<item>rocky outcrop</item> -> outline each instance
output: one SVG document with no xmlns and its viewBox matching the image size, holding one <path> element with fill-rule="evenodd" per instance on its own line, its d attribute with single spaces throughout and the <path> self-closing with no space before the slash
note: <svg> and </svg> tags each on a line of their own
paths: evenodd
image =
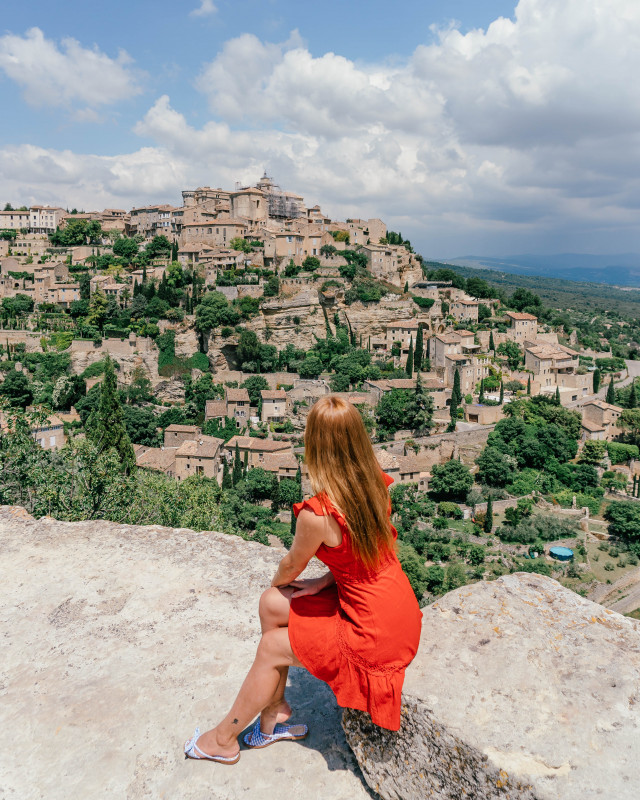
<svg viewBox="0 0 640 800">
<path fill-rule="evenodd" d="M 307 740 L 244 753 L 234 768 L 185 760 L 181 749 L 197 723 L 203 730 L 225 714 L 252 661 L 259 635 L 257 604 L 260 592 L 269 585 L 282 551 L 221 534 L 123 525 L 101 521 L 62 523 L 50 519 L 34 520 L 22 509 L 0 508 L 0 641 L 0 704 L 2 708 L 0 797 L 34 800 L 96 799 L 101 798 L 200 800 L 229 800 L 244 797 L 302 797 L 312 800 L 367 800 L 370 796 L 340 727 L 340 714 L 331 691 L 302 670 L 291 669 L 289 694 L 296 720 L 308 722 L 312 733 Z"/>
<path fill-rule="evenodd" d="M 640 624 L 586 600 L 548 578 L 522 573 L 458 589 L 425 610 L 421 647 L 407 673 L 403 696 L 403 724 L 398 734 L 374 727 L 365 713 L 345 711 L 343 726 L 369 785 L 386 800 L 412 800 L 416 798 L 530 800 L 585 800 L 608 797 L 627 800 L 638 797 L 640 783 L 637 772 L 640 735 Z"/>
</svg>

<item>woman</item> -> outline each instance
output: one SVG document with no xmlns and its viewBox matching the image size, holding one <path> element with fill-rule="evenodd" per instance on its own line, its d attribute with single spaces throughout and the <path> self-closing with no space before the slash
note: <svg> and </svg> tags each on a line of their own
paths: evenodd
<svg viewBox="0 0 640 800">
<path fill-rule="evenodd" d="M 341 398 L 331 395 L 319 399 L 309 414 L 305 435 L 305 457 L 315 497 L 293 506 L 298 524 L 292 547 L 280 563 L 270 587 L 259 600 L 262 636 L 253 664 L 229 713 L 217 726 L 200 736 L 199 729 L 185 745 L 185 757 L 203 758 L 229 764 L 236 763 L 240 757 L 237 736 L 259 713 L 259 719 L 244 740 L 249 747 L 265 747 L 277 741 L 305 738 L 307 725 L 284 725 L 292 712 L 284 697 L 288 668 L 299 665 L 330 685 L 339 705 L 369 712 L 374 723 L 394 731 L 400 728 L 401 691 L 405 669 L 417 652 L 422 618 L 415 596 L 394 552 L 397 533 L 390 522 L 389 476 L 382 473 L 357 408 Z M 321 578 L 297 580 L 314 554 L 330 569 Z"/>
</svg>

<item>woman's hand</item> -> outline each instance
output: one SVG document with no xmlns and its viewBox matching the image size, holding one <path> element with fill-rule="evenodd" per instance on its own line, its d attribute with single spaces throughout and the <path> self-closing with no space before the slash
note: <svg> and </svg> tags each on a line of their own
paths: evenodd
<svg viewBox="0 0 640 800">
<path fill-rule="evenodd" d="M 294 587 L 297 591 L 293 592 L 291 596 L 293 598 L 317 594 L 321 591 L 326 588 L 334 582 L 333 575 L 330 573 L 319 578 L 309 579 L 299 579 L 291 581 L 288 585 Z"/>
</svg>

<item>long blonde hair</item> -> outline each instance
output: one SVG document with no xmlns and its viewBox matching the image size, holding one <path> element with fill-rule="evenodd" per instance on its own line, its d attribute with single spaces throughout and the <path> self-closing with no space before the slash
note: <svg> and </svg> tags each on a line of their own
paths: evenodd
<svg viewBox="0 0 640 800">
<path fill-rule="evenodd" d="M 324 503 L 326 497 L 345 517 L 354 553 L 366 568 L 375 568 L 395 546 L 389 518 L 389 495 L 369 438 L 359 413 L 354 405 L 335 395 L 327 395 L 318 400 L 309 413 L 305 433 L 305 457 L 312 487 Z"/>
</svg>

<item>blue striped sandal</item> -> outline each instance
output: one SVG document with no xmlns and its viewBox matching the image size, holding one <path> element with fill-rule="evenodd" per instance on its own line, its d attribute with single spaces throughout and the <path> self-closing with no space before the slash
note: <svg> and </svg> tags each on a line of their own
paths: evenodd
<svg viewBox="0 0 640 800">
<path fill-rule="evenodd" d="M 306 724 L 287 725 L 280 723 L 276 723 L 273 734 L 266 734 L 261 731 L 260 726 L 260 720 L 258 719 L 252 730 L 243 737 L 244 744 L 250 748 L 257 749 L 269 746 L 279 741 L 293 741 L 303 739 L 307 737 L 309 730 Z"/>
<path fill-rule="evenodd" d="M 237 763 L 240 758 L 240 751 L 234 756 L 227 757 L 227 756 L 210 755 L 201 750 L 197 745 L 197 741 L 200 736 L 200 730 L 197 726 L 193 737 L 185 743 L 184 747 L 185 759 L 205 760 L 209 760 L 223 764 L 232 765 Z"/>
</svg>

